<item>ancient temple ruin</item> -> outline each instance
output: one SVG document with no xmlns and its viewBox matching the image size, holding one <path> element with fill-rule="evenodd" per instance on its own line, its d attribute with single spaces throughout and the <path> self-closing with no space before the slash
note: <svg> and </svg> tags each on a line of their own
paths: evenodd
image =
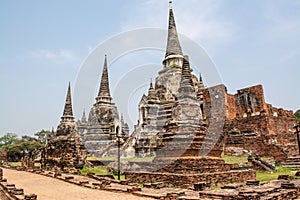
<svg viewBox="0 0 300 200">
<path fill-rule="evenodd" d="M 292 129 L 295 119 L 293 112 L 277 108 L 265 102 L 263 89 L 261 85 L 251 87 L 238 90 L 237 94 L 232 95 L 227 93 L 227 89 L 225 85 L 219 85 L 207 88 L 204 87 L 201 75 L 197 78 L 195 74 L 191 73 L 192 86 L 196 96 L 196 100 L 200 108 L 199 112 L 202 116 L 207 127 L 207 133 L 210 135 L 217 134 L 218 141 L 212 142 L 217 145 L 213 149 L 220 148 L 225 154 L 232 155 L 240 155 L 257 154 L 261 156 L 271 156 L 280 161 L 297 154 L 297 148 L 296 139 Z M 182 86 L 180 82 L 183 66 L 184 58 L 178 37 L 174 16 L 172 7 L 169 11 L 169 22 L 166 53 L 163 62 L 163 69 L 159 71 L 154 84 L 151 81 L 147 95 L 143 95 L 138 106 L 139 112 L 139 119 L 134 131 L 123 147 L 123 156 L 136 156 L 140 157 L 151 156 L 156 156 L 161 145 L 163 133 L 167 133 L 169 123 L 177 117 L 172 115 L 172 109 L 178 104 L 179 94 Z"/>
<path fill-rule="evenodd" d="M 41 165 L 42 169 L 49 170 L 54 170 L 60 172 L 73 173 L 77 173 L 79 168 L 82 168 L 85 162 L 86 156 L 86 151 L 76 128 L 72 110 L 71 89 L 69 84 L 63 115 L 55 133 L 54 132 L 47 137 L 47 141 L 46 145 L 42 148 L 41 161 Z"/>
<path fill-rule="evenodd" d="M 228 155 L 239 155 L 256 154 L 260 156 L 271 156 L 280 161 L 286 160 L 287 158 L 298 154 L 297 141 L 293 130 L 293 126 L 296 122 L 293 112 L 273 107 L 272 105 L 265 102 L 262 84 L 254 86 L 238 90 L 236 94 L 232 95 L 225 92 L 226 114 L 226 118 L 223 131 L 224 137 L 224 153 Z M 210 108 L 211 96 L 208 89 L 204 89 L 204 100 L 205 104 L 204 113 L 207 117 L 207 122 L 209 125 L 210 115 Z M 223 85 L 213 87 L 227 91 L 226 87 Z"/>
<path fill-rule="evenodd" d="M 111 154 L 114 154 L 116 145 L 115 143 L 116 137 L 116 130 L 117 126 L 121 127 L 121 136 L 125 142 L 128 137 L 129 131 L 128 124 L 124 122 L 123 117 L 119 118 L 118 110 L 115 104 L 112 100 L 110 93 L 109 85 L 108 72 L 107 56 L 105 55 L 103 70 L 101 79 L 99 92 L 95 103 L 91 109 L 89 113 L 88 120 L 86 120 L 85 111 L 83 114 L 82 119 L 77 122 L 78 130 L 84 142 L 84 144 L 89 154 L 99 157 L 107 156 Z"/>
<path fill-rule="evenodd" d="M 152 162 L 147 168 L 142 168 L 135 171 L 126 172 L 126 177 L 130 182 L 147 183 L 160 183 L 170 187 L 178 187 L 187 188 L 192 187 L 194 183 L 202 182 L 213 185 L 228 183 L 233 181 L 242 182 L 251 179 L 255 179 L 255 171 L 251 170 L 243 170 L 237 169 L 233 170 L 234 166 L 225 163 L 221 156 L 222 150 L 219 145 L 215 140 L 222 141 L 222 137 L 217 137 L 213 134 L 209 134 L 205 121 L 204 121 L 192 78 L 191 70 L 187 56 L 184 56 L 180 83 L 177 97 L 174 105 L 171 111 L 171 119 L 167 122 L 164 130 L 159 133 L 159 144 L 156 150 L 156 156 Z"/>
<path fill-rule="evenodd" d="M 222 134 L 216 134 L 216 129 L 219 128 L 218 123 L 219 118 L 214 116 L 217 112 L 224 111 L 224 90 L 209 90 L 213 96 L 219 98 L 214 98 L 211 104 L 212 111 L 212 118 L 210 122 L 213 128 L 209 128 L 203 115 L 204 101 L 204 86 L 201 76 L 199 80 L 192 72 L 188 57 L 182 53 L 178 39 L 172 7 L 170 7 L 168 40 L 165 58 L 163 62 L 163 68 L 156 79 L 155 88 L 150 84 L 148 96 L 143 96 L 139 106 L 140 116 L 140 120 L 135 132 L 136 144 L 135 155 L 140 156 L 145 156 L 155 154 L 155 158 L 147 167 L 143 167 L 126 173 L 126 177 L 130 182 L 147 183 L 154 183 L 158 182 L 171 187 L 180 187 L 187 188 L 198 182 L 205 182 L 210 184 L 229 183 L 233 180 L 242 182 L 249 179 L 255 179 L 255 172 L 252 170 L 233 170 L 233 166 L 226 164 L 221 157 L 223 140 Z"/>
</svg>

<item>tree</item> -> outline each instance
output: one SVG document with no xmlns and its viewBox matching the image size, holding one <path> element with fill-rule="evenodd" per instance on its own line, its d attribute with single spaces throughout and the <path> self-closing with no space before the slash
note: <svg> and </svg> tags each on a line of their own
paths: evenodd
<svg viewBox="0 0 300 200">
<path fill-rule="evenodd" d="M 38 136 L 38 140 L 43 144 L 47 143 L 46 142 L 46 140 L 47 136 L 51 135 L 51 131 L 42 129 L 42 130 L 34 134 L 37 138 Z"/>
<path fill-rule="evenodd" d="M 13 146 L 20 141 L 20 140 L 17 135 L 18 134 L 10 133 L 6 133 L 4 136 L 0 137 L 0 146 L 1 150 L 5 149 L 7 153 L 7 156 L 10 157 L 9 155 L 13 153 L 11 152 L 10 151 L 10 147 Z"/>
<path fill-rule="evenodd" d="M 300 123 L 300 108 L 299 110 L 294 113 L 296 114 L 294 114 L 297 122 Z"/>
<path fill-rule="evenodd" d="M 0 138 L 0 143 L 2 150 L 4 147 L 7 152 L 8 159 L 11 161 L 19 161 L 23 156 L 27 155 L 30 157 L 35 157 L 34 153 L 42 146 L 42 143 L 37 139 L 33 137 L 24 135 L 20 140 L 16 134 L 8 133 L 1 137 Z"/>
<path fill-rule="evenodd" d="M 0 149 L 1 149 L 6 146 L 9 145 L 15 144 L 16 143 L 20 140 L 17 135 L 18 134 L 10 133 L 6 133 L 4 136 L 0 137 Z"/>
<path fill-rule="evenodd" d="M 17 144 L 13 144 L 5 146 L 5 148 L 7 152 L 7 157 L 9 161 L 20 161 L 23 156 L 21 146 Z"/>
<path fill-rule="evenodd" d="M 39 141 L 39 140 L 35 138 L 30 136 L 25 135 L 21 137 L 23 138 L 21 140 L 25 142 L 35 142 Z"/>
<path fill-rule="evenodd" d="M 7 151 L 9 160 L 16 161 L 20 160 L 20 159 L 26 155 L 27 155 L 30 157 L 35 157 L 36 150 L 37 150 L 43 145 L 38 141 L 28 141 L 21 139 L 20 141 L 14 144 L 8 145 L 5 147 Z"/>
</svg>

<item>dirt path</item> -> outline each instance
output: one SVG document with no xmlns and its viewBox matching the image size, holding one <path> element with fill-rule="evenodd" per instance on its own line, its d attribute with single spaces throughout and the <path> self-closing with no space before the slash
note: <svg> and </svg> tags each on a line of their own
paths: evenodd
<svg viewBox="0 0 300 200">
<path fill-rule="evenodd" d="M 151 198 L 144 198 L 124 193 L 117 193 L 100 190 L 95 190 L 78 186 L 59 180 L 53 178 L 47 177 L 40 175 L 27 172 L 17 171 L 3 168 L 3 175 L 8 181 L 8 183 L 12 183 L 16 185 L 17 188 L 23 188 L 26 195 L 33 193 L 37 194 L 39 200 L 116 200 L 130 200 L 147 199 Z"/>
</svg>

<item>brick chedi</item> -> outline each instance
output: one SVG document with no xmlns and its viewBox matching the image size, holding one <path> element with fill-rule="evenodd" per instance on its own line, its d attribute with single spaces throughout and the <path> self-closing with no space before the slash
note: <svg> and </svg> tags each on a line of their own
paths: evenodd
<svg viewBox="0 0 300 200">
<path fill-rule="evenodd" d="M 255 179 L 255 172 L 252 170 L 231 170 L 231 165 L 227 164 L 221 157 L 222 149 L 216 148 L 214 140 L 208 132 L 206 125 L 203 119 L 201 110 L 197 95 L 194 89 L 188 58 L 185 56 L 183 63 L 180 85 L 178 92 L 178 97 L 172 109 L 172 120 L 169 120 L 166 126 L 166 131 L 159 132 L 160 144 L 156 151 L 156 157 L 148 167 L 139 171 L 127 172 L 126 177 L 130 182 L 149 183 L 155 183 L 160 182 L 167 186 L 187 188 L 193 186 L 194 183 L 203 182 L 210 185 L 229 183 L 234 180 L 240 182 L 250 179 Z"/>
<path fill-rule="evenodd" d="M 172 7 L 170 8 L 169 13 L 168 33 L 165 57 L 163 61 L 163 69 L 158 72 L 158 76 L 156 77 L 154 87 L 151 80 L 150 86 L 148 91 L 148 95 L 143 95 L 139 104 L 139 120 L 131 137 L 125 144 L 123 148 L 124 155 L 145 157 L 144 156 L 154 155 L 159 145 L 159 133 L 166 130 L 165 129 L 167 122 L 172 119 L 172 109 L 179 95 L 178 90 L 180 88 L 180 84 L 183 61 L 183 55 L 176 28 L 175 20 Z M 194 89 L 197 93 L 204 88 L 197 88 L 204 85 L 199 84 L 197 77 L 193 74 L 191 74 Z M 201 98 L 200 93 L 198 98 Z"/>
<path fill-rule="evenodd" d="M 116 138 L 116 127 L 118 126 L 122 128 L 122 136 L 125 141 L 128 137 L 129 127 L 124 121 L 122 116 L 120 120 L 116 105 L 112 102 L 112 98 L 110 94 L 108 74 L 107 57 L 105 54 L 105 58 L 98 96 L 96 98 L 96 102 L 91 109 L 89 113 L 88 120 L 86 120 L 85 111 L 83 114 L 82 119 L 77 122 L 78 129 L 81 136 L 84 142 L 84 144 L 89 154 L 100 157 L 107 156 L 111 153 L 113 154 L 116 150 L 114 141 Z"/>
<path fill-rule="evenodd" d="M 168 158 L 172 157 L 176 158 L 181 157 L 192 157 L 207 156 L 202 152 L 209 152 L 212 156 L 216 157 L 220 157 L 222 150 L 220 149 L 213 149 L 214 144 L 213 141 L 208 138 L 206 125 L 203 119 L 201 108 L 196 93 L 194 89 L 193 84 L 191 73 L 191 69 L 189 65 L 188 57 L 185 56 L 183 63 L 181 79 L 180 86 L 178 90 L 178 97 L 172 109 L 172 120 L 168 121 L 166 125 L 166 131 L 160 132 L 160 138 L 162 139 L 162 143 L 155 159 L 164 158 Z M 204 150 L 208 147 L 212 147 L 208 151 Z M 165 148 L 160 148 L 163 146 Z M 203 140 L 206 138 L 206 141 Z"/>
<path fill-rule="evenodd" d="M 49 136 L 47 140 L 47 144 L 42 148 L 41 164 L 43 169 L 50 170 L 60 171 L 68 173 L 77 173 L 77 168 L 82 168 L 85 162 L 86 156 L 86 151 L 76 128 L 72 110 L 71 92 L 70 83 L 69 85 L 65 105 L 63 115 L 55 133 Z"/>
</svg>

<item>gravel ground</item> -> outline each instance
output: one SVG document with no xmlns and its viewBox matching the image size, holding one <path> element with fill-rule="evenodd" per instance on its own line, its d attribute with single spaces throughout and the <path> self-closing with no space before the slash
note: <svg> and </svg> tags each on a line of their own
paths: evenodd
<svg viewBox="0 0 300 200">
<path fill-rule="evenodd" d="M 3 168 L 3 176 L 7 179 L 9 183 L 15 184 L 17 188 L 23 188 L 26 195 L 32 193 L 37 194 L 39 200 L 116 200 L 129 200 L 148 199 L 152 198 L 144 198 L 136 196 L 131 194 L 121 193 L 116 193 L 107 191 L 90 189 L 71 184 L 63 181 L 48 177 L 40 175 L 27 172 L 12 170 Z"/>
</svg>

